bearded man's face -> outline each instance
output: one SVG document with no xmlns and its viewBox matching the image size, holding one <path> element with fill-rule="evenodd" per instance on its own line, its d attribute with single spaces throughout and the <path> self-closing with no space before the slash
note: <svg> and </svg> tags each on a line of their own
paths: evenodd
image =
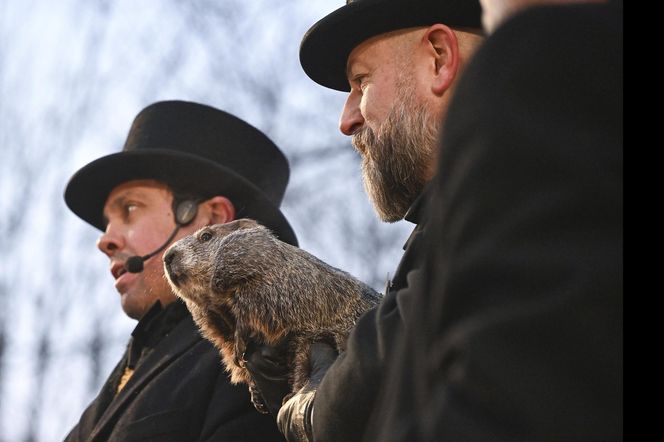
<svg viewBox="0 0 664 442">
<path fill-rule="evenodd" d="M 352 136 L 352 143 L 362 156 L 362 169 L 365 188 L 380 218 L 388 223 L 402 220 L 409 208 L 422 191 L 428 179 L 428 175 L 435 160 L 440 122 L 424 104 L 420 103 L 412 88 L 400 81 L 397 85 L 398 91 L 394 105 L 383 123 L 375 131 L 366 125 Z"/>
</svg>

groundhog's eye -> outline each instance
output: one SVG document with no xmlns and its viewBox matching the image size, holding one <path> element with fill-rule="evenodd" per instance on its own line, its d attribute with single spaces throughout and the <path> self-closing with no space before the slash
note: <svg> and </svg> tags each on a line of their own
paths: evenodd
<svg viewBox="0 0 664 442">
<path fill-rule="evenodd" d="M 199 238 L 201 241 L 206 242 L 212 239 L 213 235 L 213 234 L 208 231 L 204 231 L 206 232 L 202 232 Z"/>
</svg>

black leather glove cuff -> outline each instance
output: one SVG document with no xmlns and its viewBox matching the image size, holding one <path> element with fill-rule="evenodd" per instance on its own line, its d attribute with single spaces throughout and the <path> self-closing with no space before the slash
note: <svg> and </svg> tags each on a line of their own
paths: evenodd
<svg viewBox="0 0 664 442">
<path fill-rule="evenodd" d="M 279 411 L 277 419 L 277 424 L 280 430 L 288 442 L 304 442 L 313 441 L 313 409 L 316 390 L 304 391 L 304 387 L 284 404 Z"/>
</svg>

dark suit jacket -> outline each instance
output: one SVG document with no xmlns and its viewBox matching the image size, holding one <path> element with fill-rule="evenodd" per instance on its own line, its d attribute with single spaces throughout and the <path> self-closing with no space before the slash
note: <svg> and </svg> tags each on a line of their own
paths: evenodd
<svg viewBox="0 0 664 442">
<path fill-rule="evenodd" d="M 118 364 L 100 393 L 83 414 L 80 421 L 67 437 L 65 441 L 199 441 L 278 441 L 283 440 L 272 418 L 258 413 L 251 404 L 246 386 L 232 386 L 221 364 L 219 354 L 209 342 L 201 338 L 191 317 L 187 315 L 137 366 L 135 372 L 119 395 L 113 400 L 115 388 L 124 366 L 124 361 Z"/>
<path fill-rule="evenodd" d="M 537 8 L 525 12 L 505 23 L 486 41 L 464 73 L 448 113 L 429 217 L 438 228 L 429 230 L 425 284 L 405 322 L 410 325 L 391 365 L 390 381 L 385 384 L 368 440 L 393 441 L 606 441 L 622 439 L 622 199 L 622 146 L 623 142 L 622 85 L 622 11 L 613 6 L 581 5 Z"/>
</svg>

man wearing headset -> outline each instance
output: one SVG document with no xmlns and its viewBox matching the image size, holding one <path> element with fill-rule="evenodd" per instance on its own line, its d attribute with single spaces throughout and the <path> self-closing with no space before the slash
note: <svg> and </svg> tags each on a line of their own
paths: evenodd
<svg viewBox="0 0 664 442">
<path fill-rule="evenodd" d="M 285 242 L 297 245 L 296 236 L 279 208 L 289 178 L 289 166 L 283 153 L 260 131 L 232 115 L 205 105 L 180 101 L 167 101 L 152 104 L 140 112 L 134 121 L 122 151 L 93 161 L 74 174 L 65 190 L 65 202 L 74 213 L 103 232 L 97 246 L 110 259 L 110 269 L 124 312 L 138 322 L 124 354 L 97 396 L 67 437 L 67 441 L 96 441 L 147 440 L 174 441 L 212 440 L 282 440 L 273 419 L 254 410 L 246 386 L 232 386 L 213 346 L 201 337 L 186 307 L 174 295 L 164 277 L 161 257 L 166 245 L 206 225 L 229 222 L 240 217 L 254 218 L 272 230 Z"/>
</svg>

